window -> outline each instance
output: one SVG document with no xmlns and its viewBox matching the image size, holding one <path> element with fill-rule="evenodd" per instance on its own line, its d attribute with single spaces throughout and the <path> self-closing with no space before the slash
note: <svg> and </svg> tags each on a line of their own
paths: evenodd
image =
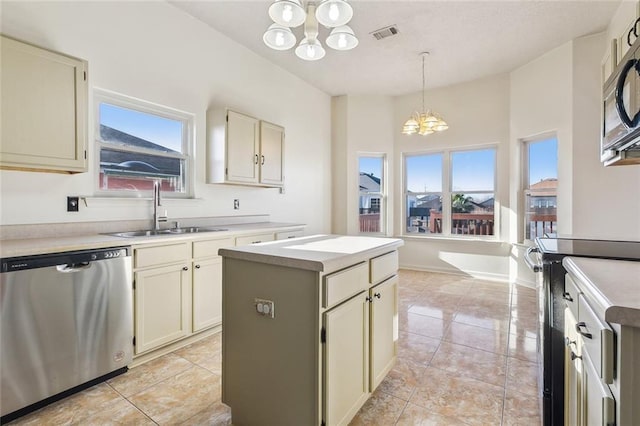
<svg viewBox="0 0 640 426">
<path fill-rule="evenodd" d="M 495 213 L 494 209 L 495 195 L 495 187 L 496 151 L 495 148 L 422 154 L 404 154 L 405 176 L 405 234 L 494 236 Z"/>
<path fill-rule="evenodd" d="M 452 152 L 451 157 L 451 234 L 474 235 L 494 235 L 494 225 L 495 219 L 494 208 L 495 196 L 494 192 L 495 184 L 495 149 L 484 149 L 480 150 Z"/>
<path fill-rule="evenodd" d="M 185 197 L 191 194 L 191 160 L 190 155 L 192 143 L 193 115 L 158 105 L 101 90 L 95 90 L 97 126 L 95 135 L 99 154 L 99 167 L 98 192 L 112 194 L 137 196 L 141 192 L 152 190 L 154 181 L 160 181 L 162 191 L 176 197 Z"/>
<path fill-rule="evenodd" d="M 557 197 L 558 173 L 557 138 L 554 136 L 524 141 L 524 192 L 524 240 L 532 240 L 547 234 L 555 234 L 557 227 Z"/>
<path fill-rule="evenodd" d="M 406 221 L 405 228 L 407 233 L 442 234 L 442 200 L 443 154 L 412 155 L 405 156 L 405 169 L 406 173 L 405 186 L 406 210 Z"/>
<path fill-rule="evenodd" d="M 362 233 L 386 233 L 385 225 L 386 209 L 385 194 L 386 188 L 384 172 L 385 162 L 385 156 L 376 154 L 366 155 L 359 156 L 359 231 Z"/>
</svg>

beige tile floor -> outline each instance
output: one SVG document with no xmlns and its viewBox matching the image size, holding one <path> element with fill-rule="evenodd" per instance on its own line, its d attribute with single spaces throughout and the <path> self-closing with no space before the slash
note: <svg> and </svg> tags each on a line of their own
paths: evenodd
<svg viewBox="0 0 640 426">
<path fill-rule="evenodd" d="M 401 270 L 400 274 L 399 323 L 400 332 L 398 361 L 395 367 L 352 421 L 352 425 L 533 425 L 540 424 L 538 410 L 539 400 L 536 381 L 536 334 L 537 328 L 535 291 L 527 288 L 451 275 Z M 136 425 L 227 425 L 231 423 L 230 409 L 221 403 L 221 335 L 215 335 L 135 368 L 120 376 L 30 414 L 12 423 L 18 425 L 98 425 L 113 424 Z"/>
</svg>

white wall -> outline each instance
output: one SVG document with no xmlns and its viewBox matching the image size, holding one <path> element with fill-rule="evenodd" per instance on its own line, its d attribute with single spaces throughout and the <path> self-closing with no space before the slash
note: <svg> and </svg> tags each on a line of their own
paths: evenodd
<svg viewBox="0 0 640 426">
<path fill-rule="evenodd" d="M 333 135 L 333 233 L 354 235 L 359 233 L 359 172 L 358 155 L 366 153 L 374 153 L 387 154 L 387 181 L 390 188 L 394 188 L 394 110 L 392 98 L 385 96 L 340 96 L 333 99 L 332 117 Z M 387 235 L 393 235 L 393 206 L 397 202 L 393 191 L 387 190 L 388 215 L 387 220 Z"/>
<path fill-rule="evenodd" d="M 169 218 L 214 216 L 240 214 L 270 214 L 272 220 L 308 223 L 307 233 L 329 232 L 331 217 L 330 173 L 331 165 L 331 102 L 329 96 L 263 59 L 197 20 L 165 2 L 3 2 L 1 22 L 4 34 L 44 47 L 89 60 L 89 86 L 106 89 L 196 114 L 195 200 L 167 201 Z M 213 105 L 229 107 L 284 126 L 286 130 L 285 167 L 286 191 L 282 195 L 276 190 L 205 184 L 206 145 L 206 110 Z M 89 208 L 82 205 L 79 213 L 66 213 L 66 197 L 70 195 L 93 196 L 97 170 L 93 115 L 89 114 L 89 172 L 76 175 L 0 171 L 2 202 L 0 225 L 151 218 L 151 201 L 90 200 Z M 234 198 L 240 198 L 241 210 L 232 210 Z"/>
<path fill-rule="evenodd" d="M 498 241 L 484 241 L 440 238 L 436 237 L 405 237 L 405 245 L 400 250 L 400 260 L 404 267 L 470 274 L 476 276 L 503 279 L 507 279 L 509 272 L 508 258 L 510 246 L 499 241 L 508 241 L 509 219 L 509 114 L 509 76 L 505 74 L 461 84 L 427 91 L 425 99 L 426 106 L 441 114 L 450 126 L 447 131 L 426 136 L 413 135 L 409 136 L 399 133 L 402 125 L 412 112 L 421 106 L 421 92 L 395 98 L 395 151 L 396 165 L 394 190 L 396 194 L 394 213 L 395 236 L 403 233 L 404 217 L 402 153 L 430 152 L 446 149 L 461 149 L 492 145 L 497 146 L 497 175 L 496 200 Z"/>
</svg>

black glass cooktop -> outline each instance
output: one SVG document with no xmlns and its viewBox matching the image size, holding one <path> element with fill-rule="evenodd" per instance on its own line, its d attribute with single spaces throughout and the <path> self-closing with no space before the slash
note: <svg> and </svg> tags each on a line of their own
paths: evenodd
<svg viewBox="0 0 640 426">
<path fill-rule="evenodd" d="M 540 250 L 543 256 L 571 256 L 601 258 L 640 261 L 640 241 L 618 241 L 579 239 L 556 238 L 537 238 L 536 243 Z"/>
</svg>

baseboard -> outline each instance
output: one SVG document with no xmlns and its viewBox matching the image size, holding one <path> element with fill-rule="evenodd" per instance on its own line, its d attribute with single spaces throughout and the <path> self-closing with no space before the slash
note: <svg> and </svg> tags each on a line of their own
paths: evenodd
<svg viewBox="0 0 640 426">
<path fill-rule="evenodd" d="M 480 271 L 462 271 L 457 269 L 430 267 L 425 268 L 424 266 L 401 264 L 399 269 L 405 269 L 419 271 L 441 273 L 445 273 L 473 278 L 481 279 L 490 281 L 505 282 L 510 282 L 508 274 L 499 274 Z"/>
</svg>

